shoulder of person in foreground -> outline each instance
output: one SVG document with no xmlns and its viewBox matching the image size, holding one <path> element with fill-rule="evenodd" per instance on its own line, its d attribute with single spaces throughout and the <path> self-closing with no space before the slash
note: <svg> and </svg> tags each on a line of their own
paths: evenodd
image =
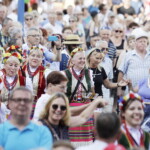
<svg viewBox="0 0 150 150">
<path fill-rule="evenodd" d="M 32 126 L 33 124 L 34 129 L 37 133 L 37 135 L 38 133 L 40 137 L 39 144 L 40 149 L 41 148 L 46 148 L 44 149 L 48 150 L 52 147 L 53 141 L 52 135 L 48 128 L 47 127 L 42 125 L 43 124 L 31 122 Z"/>
</svg>

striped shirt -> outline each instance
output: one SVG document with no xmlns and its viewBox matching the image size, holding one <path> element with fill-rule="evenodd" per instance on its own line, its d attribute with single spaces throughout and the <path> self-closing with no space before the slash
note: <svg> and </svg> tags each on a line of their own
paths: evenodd
<svg viewBox="0 0 150 150">
<path fill-rule="evenodd" d="M 137 50 L 133 50 L 133 51 L 128 52 L 126 55 L 124 60 L 119 67 L 119 70 L 123 73 L 125 78 L 128 79 L 130 79 L 132 83 L 133 87 L 139 84 L 138 83 L 138 82 L 143 79 L 148 77 L 149 76 L 150 62 L 150 52 L 149 50 L 143 59 L 141 56 L 135 51 Z"/>
<path fill-rule="evenodd" d="M 109 41 L 108 44 L 108 54 L 109 58 L 113 59 L 116 58 L 116 48 L 112 42 L 113 41 Z"/>
</svg>

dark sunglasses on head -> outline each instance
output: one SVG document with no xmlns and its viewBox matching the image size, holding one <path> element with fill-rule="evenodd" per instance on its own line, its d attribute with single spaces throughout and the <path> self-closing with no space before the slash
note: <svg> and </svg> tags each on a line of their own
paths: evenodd
<svg viewBox="0 0 150 150">
<path fill-rule="evenodd" d="M 99 53 L 100 53 L 106 50 L 107 52 L 108 50 L 108 48 L 102 48 L 100 49 L 96 49 L 95 51 Z"/>
<path fill-rule="evenodd" d="M 120 30 L 115 30 L 116 34 L 117 33 L 119 32 L 120 33 L 124 32 Z"/>
<path fill-rule="evenodd" d="M 66 110 L 66 106 L 60 105 L 62 106 L 56 105 L 58 104 L 53 104 L 52 107 L 54 110 L 57 110 L 58 108 L 59 107 L 61 111 L 65 111 Z"/>
</svg>

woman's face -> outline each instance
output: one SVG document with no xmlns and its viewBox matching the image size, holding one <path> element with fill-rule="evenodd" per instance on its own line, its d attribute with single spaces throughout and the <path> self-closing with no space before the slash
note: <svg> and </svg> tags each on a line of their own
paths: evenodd
<svg viewBox="0 0 150 150">
<path fill-rule="evenodd" d="M 6 75 L 10 77 L 13 77 L 18 73 L 20 66 L 17 62 L 13 61 L 8 61 L 10 62 L 6 62 L 6 65 L 5 63 L 4 67 L 6 71 Z"/>
<path fill-rule="evenodd" d="M 89 59 L 90 63 L 90 65 L 91 65 L 95 64 L 93 65 L 98 66 L 100 62 L 101 62 L 103 58 L 102 53 L 94 51 L 91 55 Z"/>
<path fill-rule="evenodd" d="M 78 52 L 73 56 L 72 61 L 73 64 L 75 68 L 79 69 L 77 70 L 82 70 L 85 66 L 85 53 L 83 50 L 82 52 Z"/>
<path fill-rule="evenodd" d="M 136 127 L 140 126 L 141 122 L 143 121 L 144 113 L 143 107 L 141 102 L 137 100 L 135 101 L 133 101 L 127 108 L 123 114 L 123 115 L 125 118 L 125 120 L 127 124 L 128 125 L 132 127 Z"/>
<path fill-rule="evenodd" d="M 66 109 L 64 108 L 66 108 L 66 104 L 63 98 L 59 97 L 60 98 L 56 98 L 52 103 L 49 110 L 49 119 L 53 124 L 53 122 L 58 123 L 59 123 L 59 121 L 63 119 L 66 113 Z"/>
<path fill-rule="evenodd" d="M 122 28 L 118 28 L 114 30 L 114 33 L 115 37 L 122 37 L 123 35 L 123 29 Z"/>
<path fill-rule="evenodd" d="M 41 65 L 42 61 L 42 57 L 40 52 L 39 54 L 39 52 L 35 50 L 36 51 L 32 50 L 33 51 L 35 52 L 32 52 L 29 56 L 29 65 L 34 68 L 35 68 Z"/>
</svg>

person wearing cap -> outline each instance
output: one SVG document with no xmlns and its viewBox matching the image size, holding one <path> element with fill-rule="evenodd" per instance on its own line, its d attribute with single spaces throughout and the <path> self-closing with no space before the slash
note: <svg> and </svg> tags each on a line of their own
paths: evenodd
<svg viewBox="0 0 150 150">
<path fill-rule="evenodd" d="M 148 51 L 146 50 L 148 45 L 148 37 L 146 32 L 140 32 L 135 35 L 135 49 L 133 51 L 129 51 L 126 55 L 124 59 L 124 60 L 119 67 L 119 71 L 118 80 L 119 81 L 124 77 L 128 80 L 130 80 L 132 84 L 133 88 L 137 85 L 139 81 L 143 79 L 148 77 L 149 75 L 150 57 L 150 51 Z M 123 95 L 123 92 L 121 88 L 118 88 L 118 96 L 119 96 Z"/>
<path fill-rule="evenodd" d="M 121 129 L 122 133 L 122 134 L 118 142 L 118 143 L 122 145 L 126 148 L 128 149 L 136 147 L 142 147 L 148 150 L 150 142 L 150 137 L 149 133 L 146 132 L 141 129 L 141 124 L 143 120 L 144 116 L 144 112 L 143 101 L 141 97 L 137 94 L 132 92 L 129 92 L 128 94 L 123 97 L 122 97 L 117 101 L 119 102 L 120 114 L 122 121 Z"/>
<path fill-rule="evenodd" d="M 81 44 L 83 44 L 83 42 L 81 42 L 79 36 L 74 34 L 69 34 L 71 35 L 66 36 L 66 38 L 65 38 L 63 43 L 65 46 L 65 48 L 62 52 L 62 59 L 60 63 L 60 70 L 64 70 L 68 68 L 67 67 L 69 66 L 69 61 L 71 57 L 70 58 L 70 54 L 73 50 L 74 49 L 77 47 L 80 47 Z"/>
<path fill-rule="evenodd" d="M 92 144 L 77 148 L 76 150 L 103 150 L 111 143 L 115 143 L 115 142 L 118 138 L 120 134 L 120 124 L 121 126 L 120 120 L 118 116 L 115 112 L 111 113 L 102 113 L 97 117 L 96 124 L 96 129 L 95 127 L 97 138 L 96 136 L 96 140 Z"/>
</svg>

